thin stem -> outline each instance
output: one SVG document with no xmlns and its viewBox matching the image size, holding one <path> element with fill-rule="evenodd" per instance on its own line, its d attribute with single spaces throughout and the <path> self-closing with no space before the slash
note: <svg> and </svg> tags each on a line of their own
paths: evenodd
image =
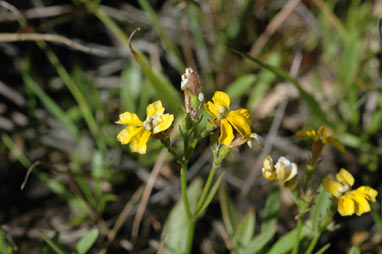
<svg viewBox="0 0 382 254">
<path fill-rule="evenodd" d="M 306 252 L 306 254 L 311 254 L 313 251 L 321 235 L 321 234 L 320 230 L 318 233 L 317 231 L 314 237 L 310 243 Z"/>
<path fill-rule="evenodd" d="M 302 217 L 303 217 L 301 213 L 299 213 L 299 217 L 297 223 L 297 232 L 293 248 L 293 252 L 291 253 L 296 254 L 298 254 L 299 245 L 300 241 L 300 237 L 302 229 L 303 221 L 302 222 Z"/>
<path fill-rule="evenodd" d="M 190 209 L 189 202 L 187 194 L 187 162 L 184 161 L 181 166 L 181 174 L 180 172 L 181 178 L 181 188 L 184 205 L 184 207 L 186 211 L 186 213 L 189 224 L 192 219 L 192 214 Z"/>
<path fill-rule="evenodd" d="M 220 161 L 217 161 L 217 159 L 214 155 L 214 158 L 213 165 L 208 177 L 207 181 L 205 185 L 201 196 L 196 209 L 195 214 L 196 215 L 197 215 L 202 207 L 206 197 L 210 188 L 215 174 L 217 169 L 220 165 Z"/>
<path fill-rule="evenodd" d="M 196 221 L 192 219 L 188 221 L 187 232 L 186 244 L 185 249 L 185 254 L 190 254 L 192 249 L 192 246 L 194 235 Z"/>
</svg>

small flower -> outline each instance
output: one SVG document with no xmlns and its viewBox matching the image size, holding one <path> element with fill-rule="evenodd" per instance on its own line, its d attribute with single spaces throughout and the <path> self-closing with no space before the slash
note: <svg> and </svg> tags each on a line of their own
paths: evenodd
<svg viewBox="0 0 382 254">
<path fill-rule="evenodd" d="M 378 192 L 374 189 L 368 186 L 362 186 L 354 190 L 350 190 L 354 183 L 354 178 L 346 169 L 341 169 L 339 173 L 336 174 L 337 181 L 333 180 L 329 178 L 324 178 L 323 185 L 325 190 L 330 193 L 338 199 L 338 211 L 341 216 L 349 216 L 355 214 L 359 216 L 371 210 L 368 200 L 375 203 Z"/>
<path fill-rule="evenodd" d="M 329 143 L 331 144 L 337 149 L 341 152 L 344 153 L 346 152 L 345 148 L 340 142 L 338 139 L 328 135 L 328 129 L 323 126 L 321 126 L 318 131 L 314 130 L 303 130 L 297 131 L 296 136 L 299 137 L 310 137 L 313 139 L 312 152 L 312 156 L 310 159 L 309 163 L 313 165 L 317 164 L 319 160 L 319 155 L 320 157 L 324 145 Z"/>
<path fill-rule="evenodd" d="M 204 106 L 208 113 L 213 117 L 213 121 L 216 127 L 220 125 L 220 135 L 218 140 L 219 144 L 223 144 L 226 146 L 231 147 L 240 145 L 248 141 L 252 138 L 256 138 L 254 139 L 257 140 L 258 135 L 254 133 L 251 133 L 250 120 L 250 112 L 246 109 L 242 108 L 234 111 L 229 111 L 230 101 L 229 96 L 225 93 L 220 91 L 216 91 L 212 99 L 213 102 L 208 101 Z"/>
<path fill-rule="evenodd" d="M 164 114 L 165 109 L 162 105 L 161 101 L 158 100 L 151 104 L 146 107 L 146 112 L 147 116 L 146 120 L 142 122 L 135 113 L 126 112 L 119 115 L 119 119 L 116 124 L 128 125 L 126 128 L 119 132 L 117 139 L 121 144 L 130 144 L 130 149 L 134 152 L 145 154 L 147 149 L 147 141 L 151 135 L 158 136 L 162 132 L 170 128 L 174 119 L 174 115 L 169 113 Z"/>
<path fill-rule="evenodd" d="M 264 159 L 262 171 L 263 175 L 263 176 L 269 180 L 275 180 L 279 181 L 282 185 L 286 185 L 286 181 L 287 182 L 297 175 L 298 169 L 296 164 L 291 162 L 287 159 L 284 157 L 280 157 L 278 161 L 275 166 L 273 166 L 273 162 L 272 157 L 268 156 Z"/>
</svg>

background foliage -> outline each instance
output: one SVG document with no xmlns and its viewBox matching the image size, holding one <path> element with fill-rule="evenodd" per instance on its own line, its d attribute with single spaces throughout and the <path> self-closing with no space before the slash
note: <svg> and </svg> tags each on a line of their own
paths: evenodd
<svg viewBox="0 0 382 254">
<path fill-rule="evenodd" d="M 265 148 L 242 148 L 230 154 L 222 168 L 227 171 L 219 198 L 226 201 L 226 212 L 220 210 L 217 198 L 198 223 L 194 253 L 230 253 L 226 235 L 236 232 L 233 244 L 246 244 L 256 234 L 255 248 L 259 250 L 295 227 L 294 212 L 290 198 L 281 190 L 281 203 L 272 207 L 266 199 L 273 197 L 272 185 L 261 177 L 261 162 L 269 152 L 276 157 L 283 155 L 302 165 L 309 155 L 310 143 L 292 136 L 301 128 L 316 128 L 323 124 L 329 126 L 347 149 L 345 156 L 331 148 L 325 149 L 313 183 L 318 187 L 320 178 L 345 167 L 355 175 L 358 183 L 372 186 L 381 193 L 382 118 L 381 39 L 377 21 L 382 9 L 382 1 L 291 0 L 287 1 L 240 0 L 198 1 L 60 1 L 35 0 L 23 1 L 1 1 L 0 16 L 0 61 L 2 67 L 0 71 L 0 192 L 1 200 L 0 221 L 0 253 L 67 253 L 101 253 L 150 253 L 161 248 L 160 236 L 169 225 L 164 226 L 171 209 L 179 199 L 179 172 L 176 164 L 157 142 L 151 141 L 147 155 L 138 156 L 116 142 L 119 127 L 113 123 L 123 111 L 137 112 L 140 118 L 144 118 L 146 105 L 160 98 L 171 113 L 181 116 L 180 76 L 188 65 L 198 72 L 203 83 L 205 98 L 210 98 L 215 90 L 224 90 L 231 96 L 233 105 L 247 107 L 252 113 L 254 130 L 265 138 Z M 320 247 L 330 242 L 328 253 L 344 253 L 353 246 L 359 246 L 363 252 L 381 253 L 382 226 L 378 203 L 372 213 L 361 217 L 335 218 L 341 226 L 321 239 Z M 207 175 L 211 156 L 207 140 L 196 148 L 190 167 L 192 177 Z M 70 38 L 70 44 L 63 45 L 62 38 L 53 42 L 8 40 L 11 35 L 27 33 L 52 34 Z M 132 55 L 128 48 L 128 37 L 137 27 L 141 28 L 131 41 L 136 54 Z M 137 208 L 143 193 L 149 194 L 147 207 Z M 233 50 L 249 54 L 260 61 L 257 65 Z M 145 184 L 153 184 L 153 192 L 142 192 Z M 242 231 L 241 220 L 254 226 Z M 20 191 L 25 175 L 29 175 L 24 189 Z M 272 253 L 281 253 L 274 244 Z M 234 214 L 229 206 L 234 206 L 238 214 Z M 159 175 L 149 174 L 156 169 Z M 269 217 L 270 210 L 277 214 Z M 86 46 L 79 50 L 77 44 Z"/>
</svg>

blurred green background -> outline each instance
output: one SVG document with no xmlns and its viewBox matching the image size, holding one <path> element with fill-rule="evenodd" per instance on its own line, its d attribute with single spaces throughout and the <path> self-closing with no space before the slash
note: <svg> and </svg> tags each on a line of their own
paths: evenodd
<svg viewBox="0 0 382 254">
<path fill-rule="evenodd" d="M 303 166 L 309 155 L 311 143 L 292 136 L 298 130 L 327 124 L 348 150 L 344 155 L 329 147 L 325 149 L 315 177 L 317 187 L 321 178 L 344 167 L 354 174 L 359 185 L 368 184 L 381 192 L 382 124 L 382 50 L 381 26 L 377 21 L 382 14 L 382 1 L 285 0 L 148 1 L 90 1 L 13 0 L 0 2 L 0 195 L 0 253 L 17 253 L 87 253 L 153 253 L 160 248 L 160 233 L 171 209 L 179 198 L 179 171 L 175 162 L 163 152 L 159 142 L 150 140 L 148 154 L 141 156 L 131 153 L 128 148 L 117 143 L 116 136 L 121 127 L 114 124 L 123 111 L 136 112 L 142 120 L 147 104 L 160 98 L 169 112 L 182 117 L 180 83 L 185 67 L 192 67 L 199 75 L 203 85 L 205 98 L 209 100 L 215 90 L 225 91 L 230 95 L 233 108 L 246 107 L 252 112 L 252 129 L 266 139 L 264 148 L 251 149 L 244 147 L 232 152 L 222 167 L 228 172 L 224 183 L 239 211 L 245 212 L 250 207 L 256 207 L 256 217 L 261 221 L 265 199 L 272 186 L 261 177 L 261 161 L 268 154 L 283 155 Z M 382 229 L 378 223 L 381 198 L 373 213 L 361 217 L 337 218 L 342 227 L 322 238 L 320 245 L 331 243 L 328 253 L 343 253 L 354 244 L 369 253 L 381 253 Z M 198 224 L 194 253 L 229 253 L 219 228 L 222 220 L 217 199 Z M 207 176 L 211 157 L 207 139 L 196 147 L 190 168 L 192 177 Z M 133 229 L 139 201 L 154 166 L 161 167 L 147 206 L 143 211 L 139 231 Z M 282 199 L 283 208 L 276 234 L 281 235 L 293 228 L 293 209 L 288 199 Z M 141 28 L 131 41 L 137 54 L 133 57 L 128 47 L 128 37 L 137 27 Z M 258 65 L 232 50 L 248 54 L 261 61 Z M 273 71 L 261 67 L 262 62 L 274 66 Z M 78 241 L 85 235 L 90 247 Z M 120 227 L 116 228 L 118 218 L 123 219 Z M 19 190 L 25 179 L 25 188 Z"/>
</svg>

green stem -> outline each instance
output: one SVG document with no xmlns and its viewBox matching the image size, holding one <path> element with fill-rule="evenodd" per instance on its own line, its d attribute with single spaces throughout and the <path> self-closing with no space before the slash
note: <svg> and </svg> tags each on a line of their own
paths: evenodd
<svg viewBox="0 0 382 254">
<path fill-rule="evenodd" d="M 309 163 L 307 165 L 305 177 L 304 182 L 304 190 L 306 191 L 308 187 L 312 176 L 315 170 L 315 168 L 316 166 Z"/>
<path fill-rule="evenodd" d="M 311 254 L 313 251 L 321 235 L 321 232 L 316 232 L 315 236 L 314 237 L 309 245 L 307 250 L 306 253 L 307 254 Z"/>
<path fill-rule="evenodd" d="M 189 224 L 192 219 L 192 214 L 190 209 L 189 202 L 187 194 L 187 163 L 185 160 L 183 163 L 182 161 L 181 174 L 180 172 L 181 178 L 181 190 L 185 209 L 187 217 Z"/>
<path fill-rule="evenodd" d="M 207 181 L 205 185 L 200 199 L 198 203 L 197 207 L 195 211 L 195 214 L 198 214 L 203 205 L 204 202 L 210 188 L 215 174 L 220 165 L 220 160 L 219 162 L 215 156 L 214 157 L 213 165 L 208 177 Z"/>
<path fill-rule="evenodd" d="M 298 254 L 300 240 L 301 230 L 302 232 L 302 227 L 303 223 L 302 218 L 303 217 L 301 213 L 299 213 L 299 217 L 297 223 L 297 232 L 293 248 L 293 252 L 291 253 L 296 254 Z"/>
<path fill-rule="evenodd" d="M 192 220 L 194 219 L 188 221 L 187 232 L 186 244 L 185 249 L 185 254 L 189 254 L 191 253 L 193 241 L 195 228 L 196 220 Z"/>
</svg>

